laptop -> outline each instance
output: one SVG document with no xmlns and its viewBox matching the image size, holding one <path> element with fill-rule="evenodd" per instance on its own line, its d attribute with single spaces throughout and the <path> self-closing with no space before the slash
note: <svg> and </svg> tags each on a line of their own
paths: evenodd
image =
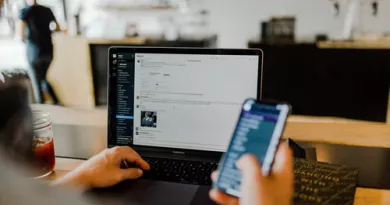
<svg viewBox="0 0 390 205">
<path fill-rule="evenodd" d="M 109 54 L 108 147 L 121 146 L 130 146 L 140 154 L 151 166 L 151 171 L 145 172 L 142 179 L 125 182 L 117 186 L 98 191 L 98 196 L 105 199 L 112 198 L 122 202 L 133 204 L 206 204 L 211 203 L 208 196 L 211 183 L 210 174 L 217 169 L 222 153 L 226 150 L 243 102 L 248 98 L 261 98 L 261 93 L 263 54 L 261 50 L 166 48 L 126 47 L 110 47 Z"/>
</svg>

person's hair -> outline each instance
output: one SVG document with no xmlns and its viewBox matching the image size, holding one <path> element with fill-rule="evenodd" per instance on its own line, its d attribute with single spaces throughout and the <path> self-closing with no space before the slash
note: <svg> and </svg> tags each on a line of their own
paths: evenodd
<svg viewBox="0 0 390 205">
<path fill-rule="evenodd" d="M 1 108 L 0 117 L 0 148 L 12 159 L 27 164 L 31 163 L 33 139 L 32 128 L 32 114 L 28 103 L 27 90 L 21 86 L 16 84 L 2 84 L 0 87 L 0 110 Z"/>
</svg>

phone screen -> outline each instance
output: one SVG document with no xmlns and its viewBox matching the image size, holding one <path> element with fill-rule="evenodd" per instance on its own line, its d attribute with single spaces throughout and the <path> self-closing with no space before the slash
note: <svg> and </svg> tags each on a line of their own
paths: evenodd
<svg viewBox="0 0 390 205">
<path fill-rule="evenodd" d="M 240 195 L 241 173 L 236 166 L 236 161 L 244 154 L 250 153 L 256 156 L 262 166 L 263 175 L 268 175 L 283 131 L 290 108 L 288 104 L 267 103 L 249 99 L 243 105 L 242 110 L 230 143 L 227 151 L 221 161 L 219 169 L 220 174 L 216 183 L 214 186 L 218 189 L 228 194 L 239 197 Z"/>
</svg>

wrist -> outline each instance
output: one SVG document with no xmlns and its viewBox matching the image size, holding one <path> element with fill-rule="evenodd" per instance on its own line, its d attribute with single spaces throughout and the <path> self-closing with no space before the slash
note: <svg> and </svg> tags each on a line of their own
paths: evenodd
<svg viewBox="0 0 390 205">
<path fill-rule="evenodd" d="M 84 191 L 85 191 L 90 188 L 90 184 L 88 181 L 88 177 L 81 173 L 79 173 L 74 171 L 67 174 L 61 178 L 53 182 L 53 185 L 58 186 L 58 185 L 63 186 L 70 186 L 77 189 L 77 190 Z"/>
</svg>

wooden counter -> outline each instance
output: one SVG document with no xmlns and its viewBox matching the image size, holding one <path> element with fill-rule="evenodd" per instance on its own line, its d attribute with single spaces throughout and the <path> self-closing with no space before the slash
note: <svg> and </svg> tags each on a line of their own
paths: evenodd
<svg viewBox="0 0 390 205">
<path fill-rule="evenodd" d="M 58 97 L 62 104 L 71 107 L 94 108 L 94 97 L 93 82 L 90 58 L 90 54 L 87 39 L 80 37 L 71 37 L 59 35 L 54 37 L 54 58 L 48 74 L 48 79 L 53 86 Z"/>
<path fill-rule="evenodd" d="M 55 53 L 54 51 L 55 56 L 48 75 L 49 80 L 53 86 L 59 98 L 63 105 L 70 107 L 93 108 L 95 105 L 94 77 L 90 45 L 144 45 L 146 40 L 145 38 L 138 37 L 114 40 L 104 39 L 88 39 L 84 37 L 74 37 L 61 35 L 57 35 L 53 38 Z M 106 71 L 107 63 L 102 65 Z"/>
<path fill-rule="evenodd" d="M 386 205 L 390 204 L 390 190 L 367 189 L 365 188 L 357 188 L 355 195 L 355 198 L 354 205 Z M 63 176 L 70 171 L 74 169 L 78 166 L 84 161 L 82 160 L 75 160 L 69 159 L 57 158 L 56 161 L 56 165 L 55 172 L 50 176 L 49 180 L 54 180 L 59 178 Z"/>
<path fill-rule="evenodd" d="M 390 49 L 390 39 L 388 38 L 383 38 L 385 39 L 371 40 L 342 40 L 344 41 L 334 40 L 320 41 L 316 42 L 312 41 L 285 42 L 264 43 L 257 39 L 252 40 L 248 41 L 248 47 L 260 47 L 266 44 L 270 45 L 279 46 L 310 46 L 314 45 L 318 47 L 318 48 L 327 49 Z"/>
<path fill-rule="evenodd" d="M 318 48 L 325 48 L 330 49 L 328 48 L 339 49 L 390 49 L 390 39 L 386 39 L 388 40 L 368 40 L 340 41 L 322 41 L 317 43 Z"/>
<path fill-rule="evenodd" d="M 120 39 L 88 39 L 88 42 L 89 44 L 102 45 L 108 44 L 113 45 L 121 45 L 125 44 L 134 45 L 144 45 L 146 41 L 146 38 L 140 37 L 128 37 L 130 38 Z"/>
</svg>

